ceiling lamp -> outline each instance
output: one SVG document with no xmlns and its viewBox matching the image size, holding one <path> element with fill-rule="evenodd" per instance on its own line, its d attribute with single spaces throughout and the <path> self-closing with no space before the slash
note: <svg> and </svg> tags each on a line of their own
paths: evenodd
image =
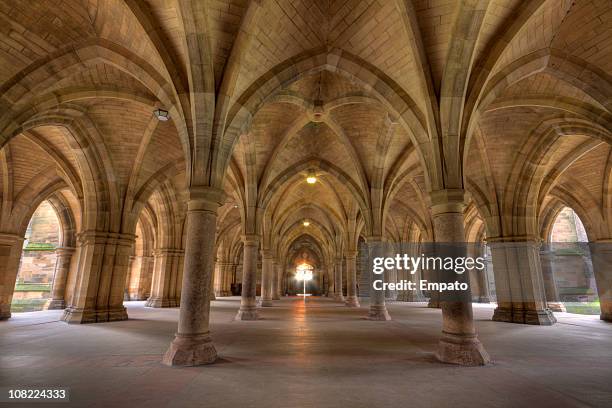
<svg viewBox="0 0 612 408">
<path fill-rule="evenodd" d="M 308 220 L 304 220 L 303 222 L 303 226 L 306 227 L 308 227 L 310 225 L 310 221 Z"/>
<path fill-rule="evenodd" d="M 155 117 L 160 121 L 164 121 L 164 122 L 169 120 L 169 112 L 166 110 L 158 108 L 159 109 L 155 109 L 153 113 L 154 113 Z"/>
<path fill-rule="evenodd" d="M 317 182 L 317 178 L 315 173 L 316 172 L 312 171 L 308 173 L 306 180 L 308 184 L 314 184 Z"/>
</svg>

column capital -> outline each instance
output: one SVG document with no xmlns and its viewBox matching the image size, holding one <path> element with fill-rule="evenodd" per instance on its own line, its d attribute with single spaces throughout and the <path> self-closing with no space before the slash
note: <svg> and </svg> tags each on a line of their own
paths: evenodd
<svg viewBox="0 0 612 408">
<path fill-rule="evenodd" d="M 275 258 L 274 254 L 275 255 L 274 251 L 267 249 L 262 249 L 261 252 L 262 258 L 267 259 L 273 259 Z"/>
<path fill-rule="evenodd" d="M 379 235 L 373 235 L 371 236 L 367 236 L 365 237 L 366 243 L 371 244 L 379 243 L 383 243 L 387 241 L 386 240 L 383 236 Z"/>
<path fill-rule="evenodd" d="M 255 234 L 245 234 L 241 236 L 244 245 L 255 246 L 259 244 L 260 239 L 259 235 Z"/>
<path fill-rule="evenodd" d="M 184 250 L 180 249 L 172 248 L 155 248 L 153 251 L 153 255 L 154 257 L 165 256 L 177 256 L 182 255 L 184 254 Z"/>
<path fill-rule="evenodd" d="M 67 257 L 68 256 L 72 256 L 76 250 L 76 248 L 72 247 L 59 247 L 55 249 L 55 252 L 56 256 L 60 257 L 63 256 Z"/>
<path fill-rule="evenodd" d="M 189 190 L 188 207 L 188 211 L 206 211 L 215 213 L 220 206 L 224 204 L 226 195 L 223 190 L 208 186 L 191 186 Z"/>
<path fill-rule="evenodd" d="M 358 251 L 356 250 L 348 250 L 344 252 L 344 257 L 348 259 L 351 259 L 356 257 L 358 253 Z"/>
<path fill-rule="evenodd" d="M 22 242 L 26 239 L 24 237 L 16 234 L 6 233 L 0 233 L 0 244 L 9 245 L 13 245 L 19 242 Z"/>
<path fill-rule="evenodd" d="M 542 241 L 538 237 L 526 235 L 524 236 L 513 236 L 491 237 L 487 238 L 487 244 L 490 246 L 494 246 L 499 244 L 503 244 L 510 247 L 514 246 L 518 247 L 523 246 L 533 246 L 539 249 L 542 245 Z"/>
<path fill-rule="evenodd" d="M 132 246 L 135 244 L 136 234 L 117 233 L 93 230 L 88 230 L 78 233 L 76 236 L 78 241 L 81 245 L 94 244 L 112 244 L 124 246 Z"/>
<path fill-rule="evenodd" d="M 445 189 L 441 190 L 435 190 L 430 192 L 430 199 L 431 203 L 430 208 L 433 216 L 448 213 L 463 213 L 465 206 L 465 191 L 462 189 Z"/>
</svg>

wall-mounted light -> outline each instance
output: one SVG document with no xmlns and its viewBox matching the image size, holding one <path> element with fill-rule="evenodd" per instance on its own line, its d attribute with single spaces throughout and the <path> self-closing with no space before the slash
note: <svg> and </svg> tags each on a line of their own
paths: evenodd
<svg viewBox="0 0 612 408">
<path fill-rule="evenodd" d="M 154 113 L 155 117 L 160 121 L 164 121 L 164 122 L 169 120 L 169 112 L 166 110 L 158 108 L 159 109 L 155 109 L 153 113 Z"/>
<path fill-rule="evenodd" d="M 306 227 L 308 227 L 310 225 L 310 221 L 308 220 L 304 220 L 303 222 L 303 226 Z"/>
</svg>

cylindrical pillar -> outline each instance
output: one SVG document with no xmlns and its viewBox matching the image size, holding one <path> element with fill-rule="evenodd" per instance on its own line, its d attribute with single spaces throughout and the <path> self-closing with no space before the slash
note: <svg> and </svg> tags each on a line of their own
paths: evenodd
<svg viewBox="0 0 612 408">
<path fill-rule="evenodd" d="M 600 304 L 601 313 L 600 314 L 600 319 L 608 322 L 612 322 L 612 240 L 603 240 L 589 244 L 592 260 L 593 272 L 595 276 L 596 283 Z"/>
<path fill-rule="evenodd" d="M 477 336 L 474 325 L 470 291 L 468 286 L 468 291 L 454 292 L 452 300 L 440 300 L 443 318 L 443 335 L 439 343 L 438 352 L 438 359 L 443 362 L 470 366 L 483 365 L 491 360 Z M 455 255 L 462 255 L 457 252 L 464 252 L 463 256 L 465 257 L 465 246 L 461 250 L 461 246 L 465 241 L 463 217 L 464 203 L 464 190 L 442 190 L 432 193 L 432 205 L 431 209 L 434 227 L 434 234 L 436 243 L 459 244 L 452 248 Z M 454 279 L 460 282 L 467 282 L 469 277 L 465 274 L 453 276 Z"/>
<path fill-rule="evenodd" d="M 280 291 L 279 286 L 280 282 L 279 277 L 280 270 L 278 262 L 277 263 L 276 258 L 273 263 L 272 291 L 272 300 L 280 300 L 280 296 L 279 295 Z"/>
<path fill-rule="evenodd" d="M 345 301 L 343 293 L 343 275 L 342 270 L 343 258 L 339 257 L 335 259 L 335 272 L 334 276 L 335 280 L 334 287 L 334 300 L 338 301 L 343 302 Z"/>
<path fill-rule="evenodd" d="M 63 309 L 66 307 L 65 300 L 65 295 L 67 280 L 70 269 L 72 257 L 76 249 L 71 247 L 56 248 L 56 263 L 53 281 L 52 294 L 50 302 L 48 305 L 48 310 Z"/>
<path fill-rule="evenodd" d="M 237 320 L 256 320 L 259 318 L 257 309 L 256 292 L 259 236 L 250 234 L 252 235 L 243 235 L 243 266 L 242 289 L 241 305 L 236 317 Z"/>
<path fill-rule="evenodd" d="M 357 251 L 353 250 L 354 251 L 346 251 L 345 254 L 346 265 L 347 281 L 347 296 L 345 304 L 349 307 L 360 307 L 357 291 L 356 263 Z"/>
<path fill-rule="evenodd" d="M 266 250 L 262 250 L 262 268 L 261 305 L 263 307 L 269 307 L 273 306 L 272 297 L 273 290 L 274 272 L 274 259 L 272 251 Z"/>
<path fill-rule="evenodd" d="M 372 274 L 370 281 L 370 304 L 368 316 L 368 320 L 383 321 L 392 320 L 386 308 L 386 300 L 385 302 L 386 293 L 385 289 L 378 290 L 374 288 L 374 280 L 380 280 L 385 281 L 386 273 L 378 274 L 374 274 L 372 262 L 374 258 L 380 258 L 386 255 L 386 250 L 382 237 L 367 237 L 367 243 L 369 264 L 368 267 L 368 273 Z"/>
<path fill-rule="evenodd" d="M 182 283 L 178 331 L 163 359 L 164 364 L 174 366 L 188 366 L 212 363 L 218 357 L 209 334 L 210 293 L 215 256 L 214 251 L 217 211 L 224 201 L 224 191 L 208 187 L 190 188 L 186 225 L 186 241 L 184 267 Z"/>
<path fill-rule="evenodd" d="M 21 257 L 23 246 L 23 238 L 17 235 L 0 233 L 0 320 L 10 319 L 11 315 L 10 309 Z"/>
</svg>

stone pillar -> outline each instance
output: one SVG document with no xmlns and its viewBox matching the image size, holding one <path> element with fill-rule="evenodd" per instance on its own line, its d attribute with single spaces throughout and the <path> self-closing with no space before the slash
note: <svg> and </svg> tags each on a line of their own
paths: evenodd
<svg viewBox="0 0 612 408">
<path fill-rule="evenodd" d="M 155 308 L 164 308 L 177 306 L 175 297 L 173 295 L 175 291 L 176 283 L 176 279 L 175 275 L 178 269 L 177 255 L 177 249 L 159 248 L 153 251 L 154 261 L 154 265 L 153 280 L 151 290 L 151 295 L 144 306 Z M 174 292 L 172 288 L 174 282 Z"/>
<path fill-rule="evenodd" d="M 429 295 L 428 308 L 441 308 L 440 297 L 440 293 L 437 291 L 429 291 Z M 429 281 L 440 282 L 441 277 L 440 277 L 438 272 L 434 269 L 426 269 L 422 271 L 425 276 L 425 279 Z M 423 249 L 423 253 L 426 257 L 431 256 L 436 256 L 430 245 L 425 245 L 425 248 Z"/>
<path fill-rule="evenodd" d="M 57 248 L 55 252 L 56 254 L 56 262 L 52 288 L 51 299 L 47 307 L 50 310 L 63 309 L 66 307 L 65 300 L 65 296 L 66 286 L 71 264 L 72 257 L 76 249 L 71 247 L 64 248 Z"/>
<path fill-rule="evenodd" d="M 421 275 L 421 270 L 420 268 L 412 274 L 411 271 L 402 268 L 397 271 L 398 281 L 405 280 L 413 282 L 415 286 L 415 290 L 400 290 L 398 293 L 397 300 L 404 302 L 424 302 L 428 300 L 421 291 L 419 283 Z M 398 248 L 396 252 L 400 254 L 406 253 L 410 256 L 420 256 L 419 245 L 418 243 L 407 244 L 407 248 L 403 246 Z"/>
<path fill-rule="evenodd" d="M 274 259 L 272 267 L 273 272 L 272 281 L 272 300 L 280 300 L 279 291 L 279 283 L 280 285 L 279 276 L 280 270 L 278 262 Z"/>
<path fill-rule="evenodd" d="M 440 299 L 443 319 L 442 337 L 439 343 L 437 357 L 442 362 L 469 366 L 484 365 L 491 360 L 477 336 L 474 325 L 470 291 L 468 287 L 468 291 L 454 293 L 451 300 Z M 465 241 L 463 218 L 464 202 L 464 190 L 442 190 L 432 192 L 431 197 L 432 204 L 431 209 L 436 243 L 455 243 L 460 244 Z M 468 277 L 464 275 L 454 274 L 453 278 L 460 282 L 468 282 Z M 466 256 L 465 250 L 463 254 L 455 254 Z"/>
<path fill-rule="evenodd" d="M 169 295 L 168 294 L 169 299 L 170 307 L 180 307 L 180 294 L 182 282 L 182 273 L 183 267 L 184 249 L 175 249 L 173 254 L 172 261 L 172 268 L 170 288 Z"/>
<path fill-rule="evenodd" d="M 283 276 L 284 270 L 283 265 L 285 265 L 281 262 L 277 262 L 275 265 L 275 278 L 277 283 L 276 284 L 276 291 L 273 295 L 273 300 L 280 300 L 283 295 L 284 295 L 283 290 Z"/>
<path fill-rule="evenodd" d="M 208 187 L 190 188 L 186 224 L 186 239 L 184 269 L 182 277 L 182 283 L 178 329 L 174 339 L 163 358 L 163 363 L 172 366 L 191 366 L 212 363 L 217 357 L 217 353 L 212 342 L 209 332 L 210 296 L 215 255 L 214 250 L 217 215 L 218 207 L 224 203 L 224 191 Z"/>
<path fill-rule="evenodd" d="M 351 307 L 360 307 L 357 291 L 356 263 L 357 251 L 346 251 L 345 254 L 346 265 L 347 281 L 347 291 L 346 306 Z"/>
<path fill-rule="evenodd" d="M 536 241 L 518 241 L 518 238 L 504 237 L 496 239 L 492 238 L 488 239 L 492 255 L 498 306 L 495 310 L 493 320 L 505 322 L 540 325 L 551 325 L 555 323 L 556 319 L 547 305 L 542 276 L 540 254 L 540 243 Z"/>
<path fill-rule="evenodd" d="M 76 235 L 79 248 L 78 275 L 70 305 L 65 309 L 62 320 L 68 323 L 91 323 L 124 320 L 128 318 L 126 310 L 123 305 L 124 291 L 129 265 L 129 260 L 132 254 L 135 241 L 135 235 L 104 232 L 89 230 Z"/>
<path fill-rule="evenodd" d="M 386 294 L 386 290 L 375 290 L 373 284 L 374 280 L 381 280 L 386 283 L 386 273 L 380 274 L 374 274 L 372 262 L 375 257 L 384 257 L 386 254 L 386 250 L 385 245 L 381 237 L 367 237 L 368 259 L 367 273 L 371 273 L 370 286 L 370 305 L 367 320 L 384 321 L 392 320 L 386 308 L 386 304 L 385 300 Z"/>
<path fill-rule="evenodd" d="M 5 320 L 11 318 L 11 312 L 10 312 L 13 294 L 18 273 L 23 246 L 24 238 L 17 235 L 11 234 L 0 233 L 0 320 Z"/>
<path fill-rule="evenodd" d="M 343 293 L 343 284 L 342 267 L 343 261 L 341 257 L 335 258 L 335 269 L 334 280 L 335 278 L 334 287 L 334 300 L 341 302 L 345 301 Z"/>
<path fill-rule="evenodd" d="M 154 267 L 154 256 L 135 256 L 132 257 L 130 277 L 128 287 L 128 300 L 146 300 L 150 293 L 152 278 Z"/>
<path fill-rule="evenodd" d="M 489 282 L 486 267 L 481 270 L 472 267 L 469 271 L 470 277 L 474 279 L 477 284 L 479 291 L 477 301 L 479 303 L 490 303 L 490 297 Z M 468 256 L 474 259 L 481 257 L 484 259 L 484 243 L 475 242 L 477 243 L 469 243 L 468 248 Z"/>
<path fill-rule="evenodd" d="M 566 312 L 566 308 L 560 300 L 560 298 L 555 280 L 554 271 L 554 252 L 549 249 L 542 247 L 540 251 L 541 268 L 545 294 L 548 307 L 554 312 Z"/>
<path fill-rule="evenodd" d="M 590 248 L 592 263 L 600 304 L 601 313 L 600 319 L 608 322 L 612 322 L 612 240 L 604 240 L 589 244 Z"/>
<path fill-rule="evenodd" d="M 259 237 L 256 235 L 243 235 L 243 266 L 242 289 L 241 305 L 236 317 L 237 320 L 256 320 L 259 318 L 257 308 L 256 294 L 257 272 L 258 259 Z"/>
<path fill-rule="evenodd" d="M 218 297 L 227 297 L 232 295 L 231 291 L 232 275 L 232 269 L 234 265 L 228 262 L 217 262 L 219 275 L 217 293 Z"/>
<path fill-rule="evenodd" d="M 262 272 L 261 301 L 261 307 L 268 307 L 273 306 L 272 297 L 273 290 L 274 272 L 274 261 L 273 252 L 268 250 L 262 250 Z"/>
</svg>

